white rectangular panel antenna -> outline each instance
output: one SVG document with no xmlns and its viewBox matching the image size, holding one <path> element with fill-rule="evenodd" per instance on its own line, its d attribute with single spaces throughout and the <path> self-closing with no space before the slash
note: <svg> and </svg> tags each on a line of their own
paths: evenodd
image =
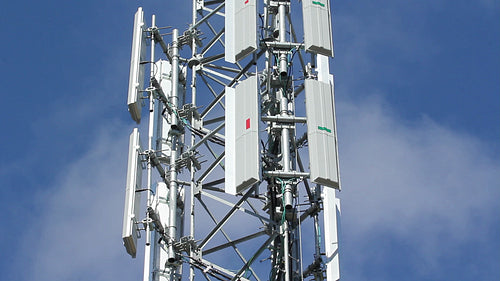
<svg viewBox="0 0 500 281">
<path fill-rule="evenodd" d="M 323 190 L 324 220 L 325 250 L 326 260 L 325 258 L 327 280 L 331 280 L 335 281 L 340 280 L 339 248 L 339 229 L 341 212 L 340 211 L 340 200 L 335 197 L 335 190 L 328 188 L 324 188 Z"/>
<path fill-rule="evenodd" d="M 256 0 L 225 0 L 225 60 L 232 63 L 240 60 L 252 53 L 257 49 L 257 7 Z"/>
<path fill-rule="evenodd" d="M 260 111 L 258 85 L 258 79 L 255 75 L 242 82 L 234 88 L 226 87 L 225 98 L 226 104 L 225 127 L 225 192 L 234 195 L 243 191 L 261 180 L 261 176 L 259 140 L 259 127 Z"/>
<path fill-rule="evenodd" d="M 145 65 L 141 63 L 146 60 L 146 25 L 144 21 L 144 14 L 140 6 L 135 14 L 133 32 L 132 48 L 130 66 L 128 97 L 127 102 L 129 111 L 133 120 L 139 124 L 141 119 L 142 104 L 141 97 L 141 92 L 144 87 L 145 69 Z"/>
<path fill-rule="evenodd" d="M 141 150 L 139 132 L 137 128 L 134 129 L 130 136 L 129 145 L 128 159 L 127 174 L 126 187 L 125 202 L 123 223 L 122 238 L 127 252 L 134 258 L 136 257 L 137 247 L 137 240 L 139 233 L 137 223 L 139 219 L 140 199 L 140 192 L 136 191 L 141 188 L 142 182 L 142 167 L 140 155 Z"/>
<path fill-rule="evenodd" d="M 160 219 L 160 221 L 166 230 L 168 225 L 169 219 L 169 214 L 170 212 L 168 200 L 169 196 L 169 188 L 163 181 L 157 183 L 155 198 L 155 211 Z M 154 247 L 154 257 L 153 261 L 154 265 L 154 270 L 160 270 L 164 267 L 168 260 L 168 254 L 166 250 L 167 247 Z M 156 280 L 165 280 L 163 279 L 153 279 Z M 158 235 L 158 233 L 155 234 Z"/>
<path fill-rule="evenodd" d="M 331 57 L 333 57 L 333 42 L 331 18 L 330 7 L 330 0 L 302 0 L 303 15 L 304 35 L 304 42 L 306 51 Z"/>
<path fill-rule="evenodd" d="M 165 117 L 162 113 L 165 107 L 164 104 L 158 101 L 155 101 L 155 113 L 157 116 L 154 123 L 154 128 L 156 144 L 157 155 L 159 158 L 160 162 L 169 163 L 169 159 L 171 152 L 170 144 L 168 137 L 169 137 L 170 125 Z M 155 63 L 154 69 L 155 68 L 154 76 L 159 83 L 161 88 L 167 99 L 171 97 L 172 86 L 171 79 L 171 65 L 169 61 L 165 60 L 160 60 Z M 180 90 L 179 93 L 183 93 Z"/>
<path fill-rule="evenodd" d="M 155 64 L 155 71 L 154 76 L 159 83 L 163 91 L 167 98 L 171 98 L 172 86 L 172 79 L 171 81 L 172 74 L 172 67 L 171 63 L 167 60 L 158 60 Z M 179 66 L 179 71 L 178 96 L 178 105 L 181 106 L 185 103 L 185 83 L 187 72 L 186 74 L 187 68 Z"/>
<path fill-rule="evenodd" d="M 309 151 L 310 169 L 310 178 L 312 182 L 318 184 L 339 189 L 339 177 L 337 161 L 336 134 L 335 128 L 333 86 L 328 83 L 310 79 L 305 79 L 306 106 L 307 124 L 307 131 Z"/>
</svg>

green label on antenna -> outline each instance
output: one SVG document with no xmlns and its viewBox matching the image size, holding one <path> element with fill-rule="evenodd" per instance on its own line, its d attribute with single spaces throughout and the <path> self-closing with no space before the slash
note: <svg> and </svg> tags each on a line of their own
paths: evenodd
<svg viewBox="0 0 500 281">
<path fill-rule="evenodd" d="M 312 1 L 313 4 L 320 5 L 321 7 L 325 7 L 325 4 L 322 3 L 318 1 Z"/>
<path fill-rule="evenodd" d="M 329 133 L 333 132 L 329 129 L 325 127 L 318 126 L 318 129 L 321 130 L 325 131 Z"/>
</svg>

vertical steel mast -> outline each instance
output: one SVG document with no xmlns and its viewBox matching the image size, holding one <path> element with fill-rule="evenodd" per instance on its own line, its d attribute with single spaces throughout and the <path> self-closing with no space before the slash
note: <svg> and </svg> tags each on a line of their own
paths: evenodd
<svg viewBox="0 0 500 281">
<path fill-rule="evenodd" d="M 191 26 L 182 32 L 157 26 L 156 16 L 152 16 L 150 28 L 146 25 L 141 7 L 135 16 L 129 83 L 128 106 L 133 120 L 140 124 L 143 104 L 149 104 L 148 144 L 145 149 L 141 146 L 138 128 L 134 129 L 130 137 L 123 233 L 124 246 L 132 258 L 136 256 L 141 235 L 145 235 L 144 281 L 199 280 L 339 280 L 338 221 L 341 206 L 335 195 L 340 185 L 333 77 L 330 73 L 329 57 L 333 57 L 333 48 L 330 0 L 315 0 L 193 0 Z M 154 58 L 157 48 L 164 58 Z M 143 167 L 146 174 L 146 184 L 142 182 Z M 145 192 L 147 199 L 145 203 L 139 200 Z M 146 57 L 148 42 L 150 59 Z M 148 65 L 150 70 L 148 76 L 145 69 Z"/>
</svg>

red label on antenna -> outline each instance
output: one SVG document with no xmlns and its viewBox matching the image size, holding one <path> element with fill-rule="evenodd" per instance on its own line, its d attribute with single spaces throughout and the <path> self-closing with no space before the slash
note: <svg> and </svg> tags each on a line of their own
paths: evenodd
<svg viewBox="0 0 500 281">
<path fill-rule="evenodd" d="M 249 0 L 247 0 L 243 3 L 246 4 L 250 3 L 249 2 Z"/>
<path fill-rule="evenodd" d="M 246 129 L 249 129 L 250 127 L 250 118 L 246 119 Z"/>
</svg>

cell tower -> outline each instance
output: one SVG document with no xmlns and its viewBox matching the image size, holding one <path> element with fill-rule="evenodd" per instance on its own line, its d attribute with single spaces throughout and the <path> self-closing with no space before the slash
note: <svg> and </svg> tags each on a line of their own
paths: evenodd
<svg viewBox="0 0 500 281">
<path fill-rule="evenodd" d="M 133 120 L 139 124 L 144 116 L 148 117 L 146 142 L 141 144 L 139 129 L 135 128 L 130 136 L 125 206 L 122 236 L 127 253 L 135 258 L 142 241 L 144 246 L 144 281 L 201 280 L 339 280 L 338 223 L 340 204 L 334 193 L 340 189 L 333 78 L 329 71 L 329 57 L 333 57 L 333 48 L 330 0 L 279 1 L 263 0 L 192 0 L 192 23 L 184 31 L 157 26 L 155 14 L 151 18 L 151 24 L 147 26 L 142 8 L 135 13 L 128 95 L 128 108 Z"/>
</svg>

